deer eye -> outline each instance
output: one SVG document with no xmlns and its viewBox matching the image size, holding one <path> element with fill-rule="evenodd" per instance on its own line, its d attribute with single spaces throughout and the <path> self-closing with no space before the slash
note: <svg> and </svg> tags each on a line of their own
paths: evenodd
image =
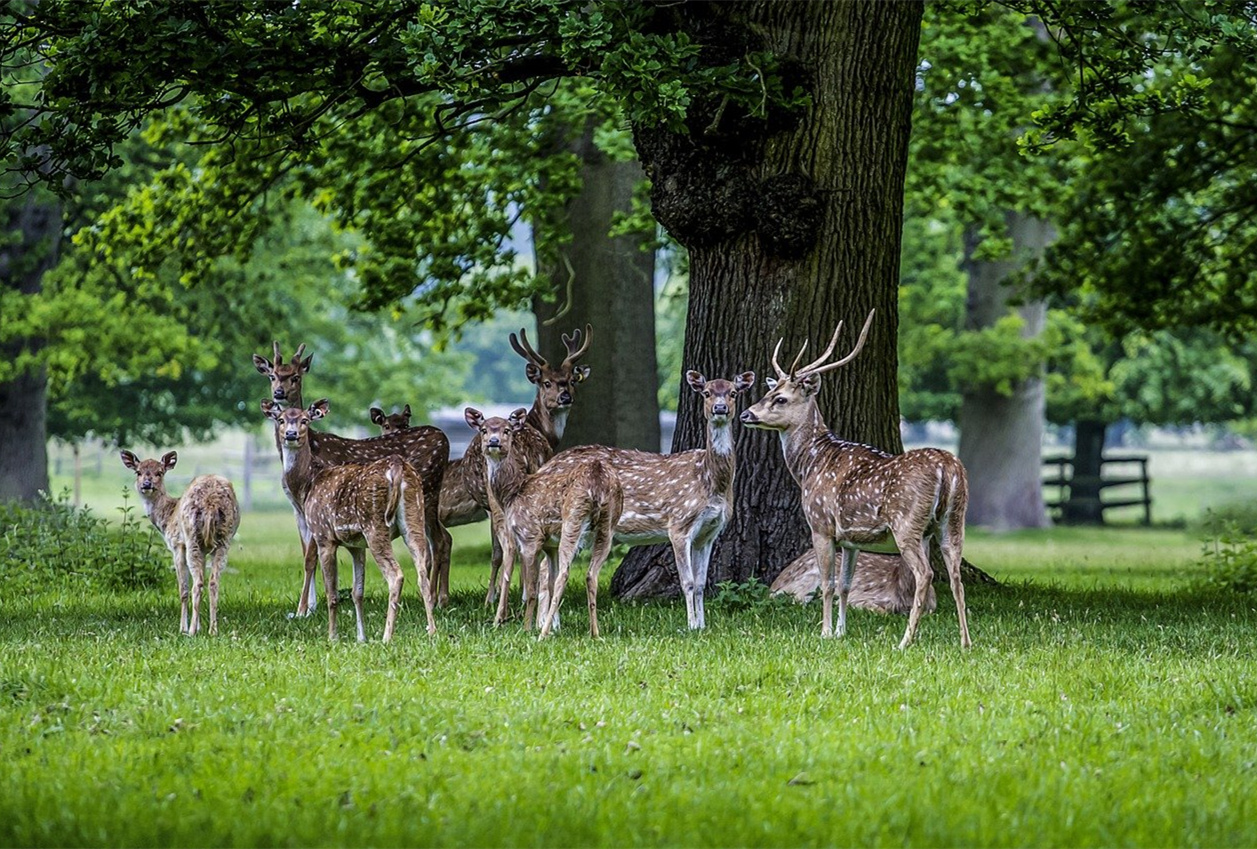
<svg viewBox="0 0 1257 849">
<path fill-rule="evenodd" d="M 782 396 L 778 396 L 773 399 L 772 404 L 774 405 L 778 405 L 786 403 L 786 398 Z"/>
<path fill-rule="evenodd" d="M 547 388 L 551 388 L 553 384 L 551 380 L 547 380 L 545 381 L 544 382 L 544 387 Z"/>
</svg>

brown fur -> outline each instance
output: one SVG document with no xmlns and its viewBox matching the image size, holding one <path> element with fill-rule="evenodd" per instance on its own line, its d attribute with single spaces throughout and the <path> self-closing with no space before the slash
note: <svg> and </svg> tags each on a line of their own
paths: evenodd
<svg viewBox="0 0 1257 849">
<path fill-rule="evenodd" d="M 180 498 L 172 498 L 165 490 L 164 476 L 177 462 L 177 452 L 168 452 L 159 460 L 141 460 L 133 453 L 123 449 L 121 456 L 123 464 L 136 473 L 135 485 L 150 520 L 159 531 L 172 554 L 179 587 L 181 605 L 180 632 L 195 636 L 200 626 L 200 607 L 205 579 L 206 554 L 212 563 L 209 578 L 209 635 L 217 635 L 217 613 L 220 575 L 226 564 L 230 543 L 239 526 L 240 514 L 234 490 L 227 479 L 214 475 L 196 476 Z M 188 619 L 189 576 L 191 580 L 191 620 Z"/>
<path fill-rule="evenodd" d="M 575 387 L 589 376 L 590 367 L 575 364 L 587 351 L 592 337 L 591 328 L 586 326 L 584 345 L 579 345 L 580 329 L 562 337 L 568 355 L 558 368 L 553 368 L 529 344 L 525 329 L 509 337 L 514 350 L 527 361 L 526 376 L 536 387 L 536 396 L 526 418 L 527 429 L 516 436 L 518 448 L 526 458 L 529 474 L 548 461 L 557 449 L 575 393 Z M 483 520 L 487 514 L 497 523 L 499 518 L 492 516 L 485 474 L 485 463 L 479 432 L 473 438 L 463 457 L 448 463 L 440 493 L 440 520 L 444 526 L 451 527 Z M 497 598 L 498 577 L 503 559 L 497 530 L 492 533 L 491 569 L 485 605 L 493 605 Z M 448 568 L 440 574 L 439 596 L 443 605 L 448 595 Z"/>
<path fill-rule="evenodd" d="M 366 463 L 327 465 L 318 462 L 311 449 L 310 422 L 326 415 L 329 405 L 322 399 L 306 410 L 295 408 L 282 409 L 268 401 L 262 402 L 265 413 L 275 421 L 282 438 L 286 490 L 300 502 L 310 541 L 305 554 L 306 585 L 301 596 L 306 599 L 317 562 L 322 568 L 329 613 L 329 639 L 336 639 L 337 581 L 336 552 L 341 546 L 349 548 L 354 570 L 353 598 L 359 642 L 364 641 L 363 602 L 366 550 L 370 550 L 390 590 L 383 641 L 392 640 L 404 579 L 392 550 L 391 541 L 401 535 L 414 560 L 421 598 L 424 602 L 429 634 L 435 633 L 432 592 L 429 578 L 432 535 L 425 510 L 423 481 L 400 453 Z"/>
<path fill-rule="evenodd" d="M 732 380 L 707 380 L 695 370 L 685 375 L 692 391 L 703 396 L 704 415 L 708 423 L 706 448 L 665 455 L 603 446 L 582 446 L 559 453 L 541 469 L 539 476 L 568 473 L 572 466 L 599 459 L 616 472 L 624 491 L 624 509 L 615 529 L 615 541 L 632 545 L 671 543 L 686 604 L 689 628 L 705 628 L 704 597 L 709 558 L 714 541 L 727 523 L 733 509 L 733 484 L 735 468 L 732 427 L 737 397 L 753 385 L 754 373 L 747 372 Z"/>
<path fill-rule="evenodd" d="M 908 615 L 915 593 L 915 577 L 900 556 L 859 552 L 848 599 L 849 606 L 885 614 Z M 789 564 L 772 583 L 769 591 L 774 595 L 789 595 L 801 603 L 808 603 L 821 588 L 821 575 L 813 550 L 809 549 Z M 927 593 L 925 612 L 932 613 L 936 608 L 936 595 L 932 584 Z"/>
<path fill-rule="evenodd" d="M 439 503 L 442 481 L 448 461 L 449 441 L 443 432 L 432 426 L 420 426 L 398 432 L 362 440 L 348 439 L 335 434 L 310 431 L 309 445 L 317 467 L 351 464 L 364 464 L 396 454 L 403 456 L 419 475 L 423 485 L 427 526 L 434 529 L 434 570 L 448 569 L 451 538 L 439 521 Z M 313 356 L 300 359 L 305 346 L 301 345 L 290 363 L 283 364 L 277 340 L 274 346 L 275 364 L 256 354 L 253 358 L 255 368 L 271 381 L 273 399 L 284 401 L 288 407 L 303 407 L 301 378 L 309 369 Z M 304 556 L 308 545 L 308 534 L 299 501 L 285 489 L 297 520 Z M 315 599 L 303 596 L 298 605 L 297 616 L 309 615 Z M 282 455 L 281 436 L 277 431 L 276 444 Z M 306 584 L 306 589 L 312 591 L 312 585 Z"/>
<path fill-rule="evenodd" d="M 466 412 L 468 424 L 479 432 L 485 445 L 486 476 L 492 501 L 502 516 L 499 532 L 504 553 L 503 584 L 497 622 L 505 621 L 507 592 L 516 552 L 520 559 L 525 602 L 524 627 L 529 630 L 535 612 L 541 639 L 547 636 L 556 625 L 572 562 L 586 536 L 591 540 L 591 559 L 586 581 L 591 636 L 599 636 L 596 601 L 598 576 L 612 546 L 613 530 L 623 508 L 623 492 L 614 469 L 599 460 L 573 465 L 563 474 L 540 475 L 528 473 L 528 461 L 516 438 L 529 430 L 523 409 L 517 410 L 510 419 L 487 418 L 470 407 Z M 552 574 L 539 574 L 542 551 L 558 570 Z"/>
<path fill-rule="evenodd" d="M 773 430 L 781 435 L 785 463 L 801 488 L 804 513 L 812 532 L 813 549 L 822 574 L 823 636 L 833 636 L 832 601 L 837 586 L 839 601 L 838 636 L 843 635 L 857 551 L 900 555 L 914 578 L 914 596 L 901 648 L 911 644 L 925 607 L 932 577 L 927 545 L 932 538 L 939 543 L 947 566 L 958 615 L 962 647 L 970 645 L 960 568 L 968 481 L 963 467 L 952 453 L 928 447 L 893 455 L 868 446 L 841 440 L 825 427 L 816 402 L 821 373 L 850 362 L 862 348 L 872 322 L 871 312 L 854 349 L 839 362 L 826 364 L 842 328 L 840 323 L 826 351 L 814 363 L 787 372 L 779 367 L 775 350 L 772 361 L 778 375 L 767 395 L 741 415 L 744 423 L 751 427 Z M 841 552 L 841 587 L 836 569 L 836 550 Z"/>
<path fill-rule="evenodd" d="M 410 405 L 406 404 L 400 412 L 389 414 L 385 414 L 382 409 L 374 407 L 370 408 L 369 413 L 370 420 L 380 428 L 382 436 L 410 429 L 411 410 Z"/>
</svg>

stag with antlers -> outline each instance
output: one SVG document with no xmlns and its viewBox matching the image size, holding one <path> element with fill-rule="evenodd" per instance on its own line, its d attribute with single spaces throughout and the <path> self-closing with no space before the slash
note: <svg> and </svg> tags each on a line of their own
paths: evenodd
<svg viewBox="0 0 1257 849">
<path fill-rule="evenodd" d="M 854 348 L 842 359 L 829 363 L 843 325 L 840 321 L 827 348 L 817 360 L 799 368 L 806 343 L 787 372 L 777 362 L 782 340 L 778 342 L 771 359 L 777 378 L 769 381 L 770 391 L 740 417 L 746 426 L 780 433 L 786 465 L 802 489 L 802 504 L 822 577 L 823 618 L 821 636 L 833 636 L 832 609 L 836 588 L 839 601 L 837 636 L 845 634 L 847 601 L 858 551 L 901 554 L 915 578 L 915 590 L 907 627 L 898 648 L 906 648 L 913 640 L 926 603 L 932 577 L 927 544 L 934 539 L 941 547 L 957 609 L 962 647 L 970 647 L 961 566 L 967 499 L 967 477 L 961 462 L 951 453 L 935 448 L 915 449 L 895 456 L 872 447 L 839 439 L 825 426 L 816 401 L 822 374 L 850 363 L 864 346 L 875 313 L 870 312 Z M 836 548 L 841 557 L 841 577 L 836 572 Z"/>
<path fill-rule="evenodd" d="M 566 474 L 572 466 L 598 459 L 617 472 L 624 491 L 624 509 L 615 527 L 615 541 L 633 546 L 671 542 L 686 606 L 688 625 L 693 629 L 705 628 L 704 595 L 712 547 L 732 514 L 735 462 L 732 420 L 737 397 L 753 385 L 755 375 L 748 371 L 730 380 L 708 380 L 698 371 L 688 371 L 685 378 L 692 391 L 702 396 L 707 427 L 707 447 L 668 455 L 599 446 L 581 446 L 559 453 L 542 468 L 537 476 Z M 502 582 L 503 591 L 509 586 L 509 563 Z M 505 592 L 499 614 L 505 613 Z"/>
<path fill-rule="evenodd" d="M 481 438 L 491 504 L 502 520 L 496 525 L 507 571 L 518 553 L 525 601 L 524 626 L 528 631 L 535 611 L 540 638 L 545 638 L 558 624 L 559 610 L 573 560 L 586 540 L 590 540 L 591 558 L 586 583 L 591 636 L 599 636 L 596 604 L 598 575 L 610 552 L 613 530 L 623 510 L 623 493 L 616 471 L 599 459 L 569 465 L 565 472 L 554 474 L 529 474 L 528 461 L 517 438 L 528 431 L 527 411 L 520 407 L 507 420 L 499 417 L 485 418 L 479 410 L 467 407 L 464 418 Z M 543 550 L 549 564 L 542 573 L 540 562 Z"/>
<path fill-rule="evenodd" d="M 516 435 L 515 441 L 528 473 L 535 471 L 552 456 L 561 438 L 574 397 L 575 387 L 589 376 L 590 367 L 576 362 L 587 353 L 592 337 L 591 327 L 586 325 L 583 343 L 580 329 L 561 337 L 568 355 L 557 368 L 553 368 L 530 346 L 525 329 L 509 336 L 512 348 L 526 360 L 526 377 L 536 388 L 536 396 L 525 420 L 526 427 Z M 450 527 L 482 520 L 486 514 L 491 514 L 481 439 L 478 431 L 462 458 L 451 462 L 446 471 L 440 495 L 440 517 L 443 525 Z M 496 526 L 492 535 L 491 571 L 485 602 L 488 607 L 497 600 L 498 580 L 503 554 L 499 544 L 500 534 Z M 442 604 L 448 595 L 448 561 L 439 579 L 439 595 Z"/>
<path fill-rule="evenodd" d="M 442 562 L 447 572 L 451 546 L 449 533 L 439 523 L 438 510 L 440 491 L 449 453 L 449 440 L 443 432 L 432 426 L 421 426 L 362 440 L 344 438 L 335 434 L 310 430 L 309 445 L 314 465 L 319 469 L 328 466 L 368 463 L 397 454 L 403 457 L 420 477 L 424 493 L 425 525 L 433 532 L 434 572 L 440 572 Z M 269 379 L 273 398 L 297 409 L 302 407 L 301 377 L 309 371 L 312 355 L 302 359 L 305 345 L 301 345 L 290 362 L 284 364 L 277 341 L 273 344 L 275 363 L 255 354 L 253 360 L 258 371 Z M 286 475 L 283 486 L 295 513 L 304 555 L 308 555 L 309 532 L 301 500 L 289 491 Z M 303 594 L 298 604 L 296 616 L 310 615 L 316 605 L 314 582 L 303 583 Z M 282 437 L 277 433 L 276 442 L 282 456 Z"/>
</svg>

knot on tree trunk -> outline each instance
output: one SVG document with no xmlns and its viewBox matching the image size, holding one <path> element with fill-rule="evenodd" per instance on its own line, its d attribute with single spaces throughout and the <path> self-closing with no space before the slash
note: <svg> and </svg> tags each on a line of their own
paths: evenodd
<svg viewBox="0 0 1257 849">
<path fill-rule="evenodd" d="M 768 178 L 761 182 L 757 207 L 754 217 L 756 229 L 768 253 L 784 259 L 800 259 L 809 251 L 815 242 L 822 215 L 822 204 L 813 182 L 803 175 L 786 173 Z"/>
</svg>

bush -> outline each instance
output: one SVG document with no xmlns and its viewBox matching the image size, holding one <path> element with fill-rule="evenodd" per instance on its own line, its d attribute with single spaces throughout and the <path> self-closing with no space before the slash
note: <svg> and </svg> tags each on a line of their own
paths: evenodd
<svg viewBox="0 0 1257 849">
<path fill-rule="evenodd" d="M 1205 586 L 1237 592 L 1251 592 L 1257 589 L 1257 540 L 1254 536 L 1257 514 L 1250 511 L 1236 511 L 1215 513 L 1211 509 L 1202 524 L 1207 533 L 1202 553 L 1201 562 L 1205 570 L 1202 581 Z"/>
<path fill-rule="evenodd" d="M 68 503 L 68 492 L 54 499 L 42 493 L 40 502 L 33 505 L 15 502 L 0 503 L 0 581 L 9 588 L 34 589 L 85 582 L 111 589 L 141 589 L 158 586 L 165 572 L 164 546 L 149 523 L 138 516 L 128 489 L 124 494 L 121 526 L 110 527 L 106 519 L 94 516 L 88 508 L 76 508 Z"/>
</svg>

